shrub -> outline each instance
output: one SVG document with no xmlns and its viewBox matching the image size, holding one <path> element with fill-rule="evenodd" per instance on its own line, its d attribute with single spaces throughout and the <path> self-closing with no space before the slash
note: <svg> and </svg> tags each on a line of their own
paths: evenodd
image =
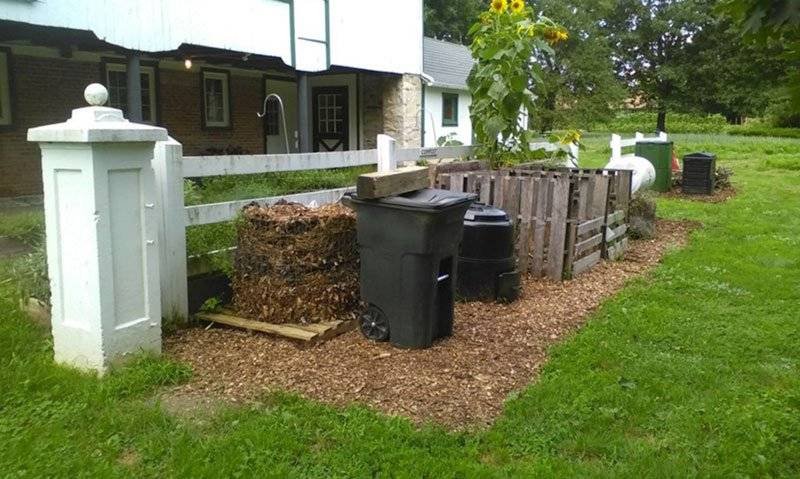
<svg viewBox="0 0 800 479">
<path fill-rule="evenodd" d="M 729 126 L 725 118 L 720 115 L 711 115 L 680 113 L 668 113 L 666 119 L 667 132 L 672 133 L 724 133 Z M 617 133 L 649 132 L 654 131 L 657 121 L 657 113 L 649 111 L 639 111 L 635 112 L 620 112 L 615 119 L 606 124 L 595 125 L 595 129 L 607 130 Z"/>
<path fill-rule="evenodd" d="M 800 138 L 800 128 L 783 128 L 766 126 L 760 123 L 754 126 L 744 125 L 730 126 L 727 131 L 730 135 L 745 136 L 760 136 L 771 137 L 794 138 Z"/>
</svg>

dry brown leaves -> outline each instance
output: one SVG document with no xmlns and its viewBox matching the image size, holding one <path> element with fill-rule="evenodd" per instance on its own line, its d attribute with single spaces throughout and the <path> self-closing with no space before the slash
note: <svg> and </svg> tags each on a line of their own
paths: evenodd
<svg viewBox="0 0 800 479">
<path fill-rule="evenodd" d="M 280 203 L 269 207 L 254 205 L 244 208 L 243 218 L 238 225 L 238 245 L 232 282 L 234 308 L 244 317 L 274 323 L 311 323 L 325 321 L 353 319 L 359 304 L 358 272 L 359 268 L 355 215 L 350 209 L 339 204 L 326 205 L 318 208 L 308 208 L 300 204 Z"/>
<path fill-rule="evenodd" d="M 676 188 L 660 195 L 663 197 L 677 199 L 681 199 L 693 201 L 698 201 L 710 203 L 723 203 L 736 196 L 737 192 L 734 187 L 729 187 L 715 191 L 713 195 L 708 195 L 688 194 L 683 192 L 681 187 Z"/>
<path fill-rule="evenodd" d="M 490 423 L 499 415 L 508 394 L 531 383 L 546 360 L 548 347 L 581 326 L 589 314 L 604 300 L 620 289 L 628 279 L 643 274 L 657 263 L 669 247 L 684 245 L 695 223 L 658 220 L 656 239 L 633 241 L 625 260 L 603 263 L 570 281 L 525 280 L 522 299 L 510 305 L 475 303 L 457 304 L 454 335 L 425 350 L 398 350 L 385 343 L 370 343 L 355 330 L 313 348 L 305 349 L 295 343 L 261 334 L 222 328 L 184 330 L 166 340 L 166 351 L 169 356 L 192 365 L 195 373 L 191 382 L 181 387 L 179 393 L 217 397 L 235 401 L 249 401 L 265 391 L 280 389 L 297 392 L 306 397 L 338 405 L 359 402 L 389 414 L 407 416 L 418 422 L 433 421 L 455 428 L 462 428 Z"/>
</svg>

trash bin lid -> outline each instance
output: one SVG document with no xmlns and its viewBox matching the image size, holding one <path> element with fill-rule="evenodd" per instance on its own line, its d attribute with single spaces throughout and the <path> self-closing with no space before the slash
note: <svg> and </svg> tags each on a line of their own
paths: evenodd
<svg viewBox="0 0 800 479">
<path fill-rule="evenodd" d="M 693 153 L 687 154 L 682 158 L 703 159 L 716 159 L 716 155 L 712 153 L 706 152 L 697 152 Z"/>
<path fill-rule="evenodd" d="M 431 209 L 442 209 L 462 203 L 475 201 L 477 195 L 470 193 L 463 193 L 431 188 L 426 188 L 402 194 L 369 201 L 379 204 L 390 206 Z"/>
<path fill-rule="evenodd" d="M 508 221 L 508 217 L 505 211 L 498 208 L 480 203 L 473 203 L 465 214 L 464 218 L 466 221 L 489 222 L 504 222 Z"/>
</svg>

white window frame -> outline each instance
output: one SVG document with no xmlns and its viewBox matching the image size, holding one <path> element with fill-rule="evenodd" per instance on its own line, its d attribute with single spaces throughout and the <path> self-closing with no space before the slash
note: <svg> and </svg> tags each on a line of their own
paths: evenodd
<svg viewBox="0 0 800 479">
<path fill-rule="evenodd" d="M 229 73 L 218 71 L 204 70 L 202 73 L 202 99 L 203 109 L 202 113 L 204 122 L 204 127 L 209 128 L 231 128 L 230 90 L 229 81 Z M 223 121 L 210 121 L 207 116 L 207 108 L 206 79 L 217 79 L 222 81 Z"/>
<path fill-rule="evenodd" d="M 12 109 L 11 101 L 12 101 L 10 72 L 9 63 L 9 53 L 4 50 L 0 50 L 0 126 L 9 126 L 13 124 Z"/>
<path fill-rule="evenodd" d="M 141 119 L 144 123 L 156 125 L 157 121 L 157 101 L 156 78 L 155 68 L 151 66 L 140 66 L 141 73 L 148 75 L 148 84 L 150 103 L 150 117 Z M 127 65 L 120 63 L 105 63 L 105 83 L 107 87 L 110 85 L 109 78 L 109 72 L 118 72 L 127 73 Z"/>
</svg>

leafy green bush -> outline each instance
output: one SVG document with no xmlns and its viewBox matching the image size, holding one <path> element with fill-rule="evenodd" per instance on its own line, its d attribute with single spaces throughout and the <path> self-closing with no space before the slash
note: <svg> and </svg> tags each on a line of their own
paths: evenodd
<svg viewBox="0 0 800 479">
<path fill-rule="evenodd" d="M 794 138 L 800 138 L 800 128 L 785 128 L 765 126 L 766 125 L 760 123 L 755 126 L 743 125 L 730 126 L 727 131 L 730 135 L 745 136 L 760 136 L 771 137 Z"/>
<path fill-rule="evenodd" d="M 729 126 L 725 118 L 720 115 L 710 115 L 679 113 L 668 113 L 666 119 L 666 128 L 669 133 L 724 133 Z M 594 129 L 608 130 L 617 133 L 632 133 L 638 131 L 644 133 L 654 131 L 657 123 L 657 113 L 648 111 L 639 111 L 635 112 L 620 112 L 615 119 L 608 123 L 595 125 Z"/>
</svg>

